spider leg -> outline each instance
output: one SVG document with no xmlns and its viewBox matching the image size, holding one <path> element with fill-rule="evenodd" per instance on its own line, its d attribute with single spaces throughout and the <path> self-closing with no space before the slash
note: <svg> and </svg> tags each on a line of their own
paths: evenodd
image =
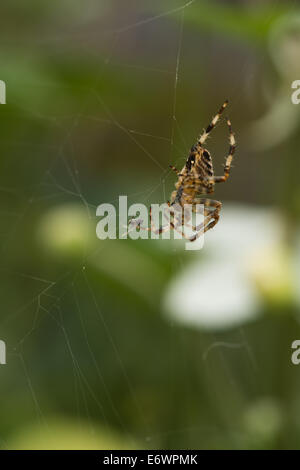
<svg viewBox="0 0 300 470">
<path fill-rule="evenodd" d="M 140 230 L 149 231 L 153 232 L 154 234 L 159 235 L 168 231 L 172 229 L 174 229 L 174 225 L 171 222 L 170 225 L 162 226 L 160 226 L 157 230 L 155 227 L 152 220 L 152 210 L 151 205 L 149 211 L 150 219 L 150 223 L 151 227 L 144 227 L 141 225 L 143 221 L 139 220 L 131 219 L 128 224 L 133 224 L 135 221 L 135 226 L 139 228 Z M 130 229 L 129 231 L 126 233 L 129 233 Z"/>
<path fill-rule="evenodd" d="M 144 227 L 140 224 L 142 223 L 139 223 L 135 225 L 141 230 L 148 231 L 150 231 L 154 233 L 159 235 L 171 229 L 169 228 L 174 228 L 171 226 L 164 226 L 166 227 L 160 226 L 157 230 L 152 224 L 150 228 L 148 227 Z M 127 233 L 128 233 L 131 231 L 129 230 Z"/>
<path fill-rule="evenodd" d="M 173 209 L 170 209 L 169 216 L 170 216 L 170 220 L 168 217 L 164 212 L 164 217 L 168 220 L 170 228 L 174 230 L 181 235 L 183 235 L 183 232 L 178 230 L 179 226 L 179 220 L 178 223 L 175 222 L 174 217 L 175 213 Z M 171 207 L 171 205 L 170 201 L 167 201 L 168 206 Z M 182 221 L 184 217 L 182 213 Z M 172 216 L 172 220 L 171 222 L 171 218 Z M 184 222 L 182 222 L 181 227 L 183 223 Z"/>
<path fill-rule="evenodd" d="M 206 179 L 210 182 L 215 183 L 224 182 L 228 179 L 233 158 L 234 153 L 236 148 L 236 142 L 234 134 L 232 130 L 231 123 L 229 119 L 227 117 L 227 123 L 229 131 L 229 141 L 230 145 L 228 155 L 226 159 L 224 170 L 224 175 L 220 176 L 216 176 L 211 178 Z"/>
<path fill-rule="evenodd" d="M 174 166 L 173 165 L 169 165 L 169 168 L 173 170 L 177 175 L 180 173 L 178 169 Z"/>
<path fill-rule="evenodd" d="M 192 209 L 193 212 L 197 212 L 197 204 L 204 204 L 204 219 L 202 223 L 196 226 L 186 223 L 183 216 L 181 221 L 177 219 L 177 222 L 170 222 L 171 228 L 179 233 L 186 239 L 192 242 L 197 239 L 207 231 L 214 227 L 217 223 L 219 219 L 220 215 L 219 215 L 222 207 L 222 203 L 216 200 L 205 198 L 197 198 L 194 203 Z M 178 227 L 182 227 L 192 228 L 193 231 L 197 233 L 191 237 L 185 234 L 183 228 L 180 232 Z M 174 216 L 174 212 L 170 214 Z"/>
<path fill-rule="evenodd" d="M 198 143 L 202 146 L 205 142 L 209 134 L 214 128 L 219 120 L 221 116 L 221 115 L 228 104 L 228 100 L 226 100 L 221 107 L 216 115 L 215 115 L 210 123 L 206 129 L 200 136 L 198 139 Z"/>
<path fill-rule="evenodd" d="M 165 227 L 161 226 L 157 229 L 156 230 L 152 220 L 152 209 L 150 205 L 150 210 L 149 212 L 150 216 L 150 220 L 151 228 L 148 228 L 148 231 L 152 231 L 153 233 L 158 234 L 164 233 L 172 229 L 173 229 L 172 224 L 166 225 Z M 169 201 L 168 204 L 169 206 Z"/>
<path fill-rule="evenodd" d="M 205 207 L 205 217 L 204 222 L 197 226 L 192 229 L 197 232 L 194 236 L 189 239 L 192 242 L 199 238 L 199 237 L 212 228 L 218 223 L 220 217 L 220 213 L 222 205 L 222 203 L 218 201 L 210 199 L 201 198 L 197 200 L 197 204 L 202 203 Z M 195 206 L 194 207 L 196 211 L 196 206 Z"/>
<path fill-rule="evenodd" d="M 173 209 L 171 209 L 169 215 L 170 216 L 172 217 L 172 221 L 170 220 L 166 214 L 164 214 L 165 217 L 168 221 L 171 229 L 172 229 L 178 233 L 185 238 L 189 240 L 189 237 L 185 235 L 184 231 L 183 230 L 179 230 L 179 227 L 183 227 L 184 225 L 188 227 L 192 228 L 192 226 L 188 224 L 184 224 L 184 213 L 182 213 L 181 218 L 181 220 L 174 218 L 175 213 Z M 171 207 L 170 201 L 167 201 L 168 206 Z"/>
<path fill-rule="evenodd" d="M 202 235 L 208 230 L 213 227 L 213 225 L 211 226 L 210 227 L 211 221 L 212 217 L 213 219 L 213 215 L 212 214 L 205 217 L 204 223 L 203 223 L 196 227 L 192 227 L 193 231 L 197 231 L 197 233 L 191 237 L 185 234 L 183 230 L 179 231 L 178 228 L 178 224 L 177 226 L 172 224 L 173 226 L 172 228 L 176 231 L 182 236 L 186 239 L 192 242 L 199 238 Z M 207 226 L 204 226 L 209 222 L 210 222 Z M 189 226 L 186 223 L 185 226 Z M 217 222 L 217 220 L 214 224 L 215 225 Z M 204 229 L 203 231 L 203 227 L 205 227 Z"/>
<path fill-rule="evenodd" d="M 205 198 L 196 198 L 192 206 L 192 212 L 195 213 L 202 213 L 202 207 L 200 211 L 197 211 L 197 205 L 204 205 L 204 220 L 201 224 L 197 225 L 193 225 L 189 223 L 186 222 L 184 218 L 184 213 L 183 211 L 182 218 L 182 226 L 184 226 L 188 228 L 190 228 L 194 231 L 198 231 L 199 230 L 204 226 L 205 226 L 211 217 L 211 214 L 215 209 L 218 204 L 222 204 L 217 201 Z"/>
<path fill-rule="evenodd" d="M 200 204 L 204 205 L 204 212 L 206 216 L 209 212 L 210 213 L 216 209 L 221 210 L 222 204 L 220 201 L 215 200 L 207 198 L 196 198 L 192 208 L 193 212 L 196 212 L 197 205 L 201 205 Z"/>
</svg>

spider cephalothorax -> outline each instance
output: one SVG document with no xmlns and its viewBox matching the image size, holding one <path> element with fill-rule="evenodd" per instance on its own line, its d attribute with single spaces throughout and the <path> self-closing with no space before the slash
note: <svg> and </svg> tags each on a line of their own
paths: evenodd
<svg viewBox="0 0 300 470">
<path fill-rule="evenodd" d="M 183 208 L 187 205 L 191 205 L 194 212 L 196 212 L 197 205 L 201 204 L 204 205 L 204 221 L 200 226 L 192 228 L 197 232 L 189 241 L 194 241 L 202 234 L 216 225 L 219 219 L 222 203 L 216 200 L 200 197 L 199 196 L 213 193 L 215 184 L 221 182 L 225 182 L 229 176 L 232 161 L 236 145 L 235 138 L 231 126 L 231 121 L 227 118 L 227 123 L 229 131 L 229 139 L 230 145 L 224 168 L 224 174 L 221 176 L 214 176 L 213 164 L 211 156 L 208 150 L 203 146 L 209 135 L 216 125 L 229 101 L 225 101 L 208 126 L 199 137 L 195 145 L 193 145 L 183 168 L 180 172 L 172 165 L 169 167 L 178 175 L 178 180 L 175 185 L 176 190 L 171 194 L 171 200 L 168 204 L 172 215 L 172 207 L 179 207 Z M 154 228 L 151 220 L 151 228 L 145 228 L 156 233 L 162 233 L 169 229 L 173 229 L 178 230 L 180 221 L 175 216 L 173 210 L 174 221 L 170 223 L 169 227 Z M 143 228 L 139 223 L 139 228 Z M 151 210 L 150 212 L 150 221 L 151 219 Z"/>
</svg>

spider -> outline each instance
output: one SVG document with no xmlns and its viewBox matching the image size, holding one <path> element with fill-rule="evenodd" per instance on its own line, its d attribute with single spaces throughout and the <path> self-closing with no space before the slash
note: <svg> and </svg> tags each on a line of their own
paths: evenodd
<svg viewBox="0 0 300 470">
<path fill-rule="evenodd" d="M 213 165 L 211 156 L 208 150 L 203 146 L 209 135 L 216 125 L 228 104 L 227 99 L 213 118 L 208 126 L 199 137 L 195 145 L 193 145 L 183 168 L 180 172 L 172 165 L 169 167 L 178 175 L 178 180 L 175 185 L 176 190 L 171 193 L 171 201 L 167 203 L 170 209 L 170 213 L 173 217 L 168 226 L 162 226 L 157 229 L 153 226 L 150 207 L 150 218 L 151 228 L 142 227 L 142 221 L 139 219 L 132 220 L 128 223 L 133 224 L 140 229 L 151 231 L 160 234 L 171 229 L 178 231 L 179 226 L 183 224 L 182 215 L 176 218 L 176 207 L 183 209 L 186 204 L 191 205 L 193 213 L 197 211 L 196 204 L 202 204 L 204 207 L 204 220 L 202 224 L 192 227 L 196 234 L 189 238 L 182 232 L 183 236 L 193 242 L 201 235 L 215 226 L 219 221 L 222 204 L 220 201 L 198 196 L 212 194 L 216 183 L 225 182 L 229 177 L 231 165 L 236 146 L 236 143 L 230 120 L 226 119 L 229 132 L 229 141 L 230 145 L 228 154 L 225 161 L 224 174 L 221 176 L 214 176 Z"/>
</svg>

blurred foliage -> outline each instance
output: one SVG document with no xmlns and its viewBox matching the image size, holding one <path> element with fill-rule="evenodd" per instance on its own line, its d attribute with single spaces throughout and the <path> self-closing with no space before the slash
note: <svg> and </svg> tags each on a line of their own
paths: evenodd
<svg viewBox="0 0 300 470">
<path fill-rule="evenodd" d="M 285 5 L 273 2 L 256 2 L 227 2 L 202 0 L 201 2 L 197 2 L 185 11 L 184 16 L 186 21 L 191 25 L 203 31 L 219 35 L 225 35 L 234 39 L 245 40 L 258 45 L 262 45 L 267 39 L 271 28 L 274 23 L 286 13 L 290 11 L 290 6 L 288 2 Z M 170 6 L 173 2 L 169 2 Z"/>
<path fill-rule="evenodd" d="M 182 10 L 183 2 L 112 2 L 62 0 L 51 2 L 4 2 L 2 8 L 1 49 L 1 78 L 7 85 L 7 105 L 1 105 L 0 200 L 1 240 L 1 338 L 7 342 L 7 366 L 1 366 L 1 401 L 0 442 L 2 448 L 299 448 L 300 436 L 299 404 L 300 374 L 290 360 L 290 345 L 299 333 L 299 308 L 292 294 L 292 261 L 298 260 L 296 251 L 300 213 L 299 170 L 299 113 L 292 108 L 294 126 L 280 133 L 290 99 L 290 84 L 276 66 L 270 42 L 280 21 L 299 12 L 295 2 L 257 1 L 198 1 Z M 190 263 L 210 263 L 212 256 L 205 248 L 200 253 L 188 252 L 168 241 L 97 240 L 95 207 L 102 202 L 117 203 L 119 194 L 129 195 L 129 202 L 165 202 L 175 182 L 167 164 L 183 165 L 188 149 L 223 100 L 228 97 L 231 103 L 229 110 L 239 144 L 231 179 L 218 189 L 217 197 L 226 206 L 230 200 L 256 208 L 268 206 L 282 213 L 284 240 L 273 250 L 259 251 L 251 266 L 249 277 L 262 301 L 258 316 L 242 326 L 207 331 L 166 316 L 163 301 L 166 289 Z M 278 89 L 287 103 L 270 122 L 267 146 L 263 147 L 264 126 L 252 133 L 253 123 L 266 114 Z M 215 157 L 215 171 L 220 173 L 227 146 L 227 133 L 221 124 L 208 143 Z M 216 290 L 211 282 L 210 302 L 223 293 Z M 253 225 L 251 229 L 253 244 L 261 227 Z M 221 221 L 214 231 L 222 231 Z"/>
<path fill-rule="evenodd" d="M 96 429 L 85 423 L 81 423 L 79 427 L 77 423 L 52 419 L 47 420 L 47 425 L 42 426 L 40 425 L 31 426 L 21 430 L 20 435 L 16 437 L 14 441 L 9 444 L 10 448 L 14 449 L 39 450 L 47 449 L 54 450 L 60 450 L 69 449 L 74 450 L 81 449 L 86 450 L 125 449 L 138 448 L 133 445 L 108 431 L 104 429 Z"/>
</svg>

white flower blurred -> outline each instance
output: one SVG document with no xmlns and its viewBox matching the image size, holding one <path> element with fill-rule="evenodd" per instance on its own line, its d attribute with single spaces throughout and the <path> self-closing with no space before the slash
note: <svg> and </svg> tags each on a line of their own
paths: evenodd
<svg viewBox="0 0 300 470">
<path fill-rule="evenodd" d="M 169 317 L 183 323 L 208 329 L 227 328 L 238 325 L 255 318 L 259 313 L 264 297 L 274 296 L 276 303 L 286 299 L 291 290 L 290 265 L 287 261 L 282 269 L 281 262 L 285 253 L 283 241 L 284 224 L 279 215 L 271 209 L 250 208 L 246 206 L 227 206 L 222 212 L 222 217 L 216 228 L 206 234 L 204 246 L 201 256 L 197 256 L 194 262 L 186 268 L 168 285 L 163 302 L 165 310 Z"/>
</svg>

